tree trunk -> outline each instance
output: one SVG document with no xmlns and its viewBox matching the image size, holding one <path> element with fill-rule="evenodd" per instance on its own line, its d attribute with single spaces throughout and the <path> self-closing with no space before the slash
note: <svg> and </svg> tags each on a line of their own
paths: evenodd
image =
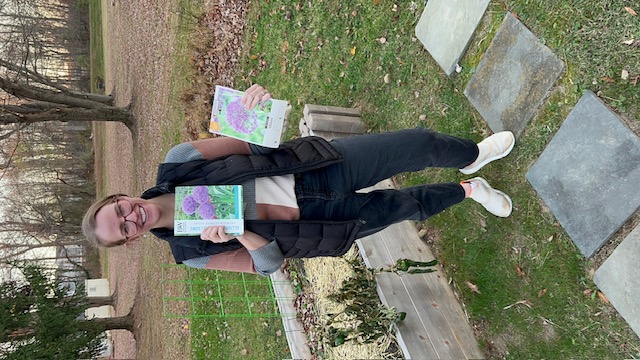
<svg viewBox="0 0 640 360">
<path fill-rule="evenodd" d="M 131 129 L 132 123 L 130 112 L 125 108 L 106 106 L 99 108 L 59 108 L 30 113 L 0 113 L 0 124 L 4 125 L 14 123 L 28 123 L 54 121 L 73 122 L 100 121 L 110 121 L 121 122 Z"/>
<path fill-rule="evenodd" d="M 114 330 L 127 330 L 131 332 L 135 335 L 134 328 L 134 322 L 133 311 L 130 311 L 127 315 L 118 317 L 102 318 L 95 318 L 88 320 L 76 320 L 80 322 L 80 328 L 86 331 L 92 331 L 96 329 L 96 325 L 101 331 Z M 36 330 L 35 328 L 28 327 L 12 330 L 14 331 L 8 332 L 0 333 L 0 342 L 12 342 L 16 341 L 27 340 L 35 334 Z"/>
<path fill-rule="evenodd" d="M 96 297 L 88 297 L 87 299 L 88 303 L 88 307 L 98 307 L 107 305 L 111 306 L 115 306 L 115 304 L 117 300 L 117 293 L 116 295 L 115 293 L 110 296 Z"/>
<path fill-rule="evenodd" d="M 100 325 L 104 331 L 111 330 L 128 330 L 133 333 L 134 331 L 134 320 L 133 313 L 131 310 L 127 315 L 123 316 L 116 317 L 102 318 L 94 318 L 90 320 L 83 320 L 81 326 L 85 326 L 89 329 L 96 324 Z"/>
<path fill-rule="evenodd" d="M 85 97 L 78 97 L 58 91 L 54 91 L 36 87 L 21 84 L 10 80 L 4 77 L 0 76 L 0 88 L 4 89 L 7 93 L 11 94 L 17 97 L 31 99 L 65 105 L 72 107 L 77 107 L 90 109 L 101 108 L 111 106 L 100 102 L 87 99 L 88 95 Z"/>
<path fill-rule="evenodd" d="M 4 60 L 0 59 L 0 66 L 3 66 L 10 70 L 20 73 L 24 73 L 32 79 L 43 84 L 60 90 L 63 95 L 66 94 L 81 99 L 88 100 L 109 105 L 113 105 L 113 97 L 108 95 L 104 95 L 71 90 L 57 83 L 54 83 L 47 78 L 35 72 L 23 67 L 16 65 Z M 0 79 L 0 87 L 9 86 L 13 89 L 23 89 L 19 92 L 26 94 L 25 90 L 30 90 L 29 94 L 40 94 L 37 92 L 33 91 L 31 86 L 19 85 L 16 83 L 11 83 L 4 79 Z M 45 93 L 56 94 L 55 92 L 51 92 L 45 89 Z"/>
</svg>

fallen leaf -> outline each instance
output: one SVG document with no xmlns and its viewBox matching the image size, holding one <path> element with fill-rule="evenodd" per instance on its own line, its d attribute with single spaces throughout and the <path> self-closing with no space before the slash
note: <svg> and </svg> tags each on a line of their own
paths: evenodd
<svg viewBox="0 0 640 360">
<path fill-rule="evenodd" d="M 479 221 L 481 228 L 485 229 L 487 225 L 486 222 L 487 221 L 483 218 L 480 218 L 480 221 Z"/>
<path fill-rule="evenodd" d="M 516 267 L 516 271 L 518 274 L 518 275 L 523 277 L 527 275 L 526 274 L 522 268 L 518 265 Z"/>
<path fill-rule="evenodd" d="M 598 297 L 599 297 L 601 301 L 606 302 L 604 303 L 609 304 L 609 301 L 605 295 L 600 291 L 598 291 Z"/>
<path fill-rule="evenodd" d="M 356 53 L 356 48 L 354 45 L 354 47 L 350 49 L 350 53 L 351 55 L 355 55 Z"/>
<path fill-rule="evenodd" d="M 373 5 L 376 6 L 379 4 L 379 0 L 373 0 Z"/>
<path fill-rule="evenodd" d="M 637 40 L 631 39 L 627 40 L 621 42 L 624 44 L 629 45 L 635 44 L 633 43 Z"/>
<path fill-rule="evenodd" d="M 283 43 L 282 50 L 283 53 L 286 53 L 288 51 L 289 47 L 289 43 L 286 39 Z"/>
<path fill-rule="evenodd" d="M 590 297 L 592 293 L 592 290 L 591 289 L 587 289 L 583 291 L 583 296 L 588 297 Z"/>
<path fill-rule="evenodd" d="M 384 77 L 383 79 L 384 83 L 389 84 L 391 81 L 390 74 L 387 73 Z"/>
<path fill-rule="evenodd" d="M 614 79 L 610 77 L 605 76 L 601 78 L 601 80 L 607 83 L 615 83 L 615 80 Z"/>
<path fill-rule="evenodd" d="M 624 68 L 621 72 L 621 79 L 626 81 L 627 80 L 629 79 L 629 72 L 625 69 Z"/>
<path fill-rule="evenodd" d="M 637 16 L 638 15 L 637 13 L 633 8 L 629 7 L 624 7 L 624 8 L 627 12 L 633 16 Z"/>
<path fill-rule="evenodd" d="M 545 295 L 547 291 L 547 290 L 548 289 L 544 288 L 540 290 L 538 294 L 538 296 L 539 298 Z"/>
<path fill-rule="evenodd" d="M 258 58 L 258 56 L 256 55 L 250 55 L 250 59 L 253 60 L 259 59 Z"/>
<path fill-rule="evenodd" d="M 467 281 L 466 284 L 472 292 L 474 292 L 480 294 L 480 292 L 477 285 L 474 284 L 469 281 Z"/>
</svg>

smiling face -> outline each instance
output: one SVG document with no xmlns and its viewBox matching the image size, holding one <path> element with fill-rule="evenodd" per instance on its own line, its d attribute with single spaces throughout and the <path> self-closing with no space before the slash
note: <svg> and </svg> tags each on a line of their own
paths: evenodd
<svg viewBox="0 0 640 360">
<path fill-rule="evenodd" d="M 160 212 L 157 205 L 144 199 L 122 196 L 116 198 L 117 202 L 115 201 L 104 206 L 96 213 L 95 218 L 96 225 L 95 232 L 97 236 L 105 246 L 114 245 L 122 245 L 128 242 L 135 241 L 142 235 L 156 226 L 160 218 Z"/>
</svg>

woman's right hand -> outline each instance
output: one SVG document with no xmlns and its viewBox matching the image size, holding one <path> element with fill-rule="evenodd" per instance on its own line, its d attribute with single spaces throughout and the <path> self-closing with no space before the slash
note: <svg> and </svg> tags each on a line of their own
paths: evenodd
<svg viewBox="0 0 640 360">
<path fill-rule="evenodd" d="M 224 230 L 224 226 L 211 226 L 204 229 L 200 236 L 202 240 L 210 241 L 216 243 L 224 243 L 229 241 L 235 238 L 237 236 L 226 234 Z"/>
</svg>

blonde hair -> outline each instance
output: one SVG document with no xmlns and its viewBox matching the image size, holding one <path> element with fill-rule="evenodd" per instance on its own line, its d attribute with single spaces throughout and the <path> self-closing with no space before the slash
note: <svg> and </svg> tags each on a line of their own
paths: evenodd
<svg viewBox="0 0 640 360">
<path fill-rule="evenodd" d="M 113 194 L 97 200 L 89 207 L 83 218 L 82 225 L 82 231 L 87 240 L 95 247 L 113 247 L 124 244 L 125 240 L 111 243 L 105 243 L 103 239 L 99 238 L 96 234 L 96 220 L 95 218 L 98 211 L 103 207 L 114 202 L 116 198 L 128 195 L 122 194 Z"/>
</svg>

